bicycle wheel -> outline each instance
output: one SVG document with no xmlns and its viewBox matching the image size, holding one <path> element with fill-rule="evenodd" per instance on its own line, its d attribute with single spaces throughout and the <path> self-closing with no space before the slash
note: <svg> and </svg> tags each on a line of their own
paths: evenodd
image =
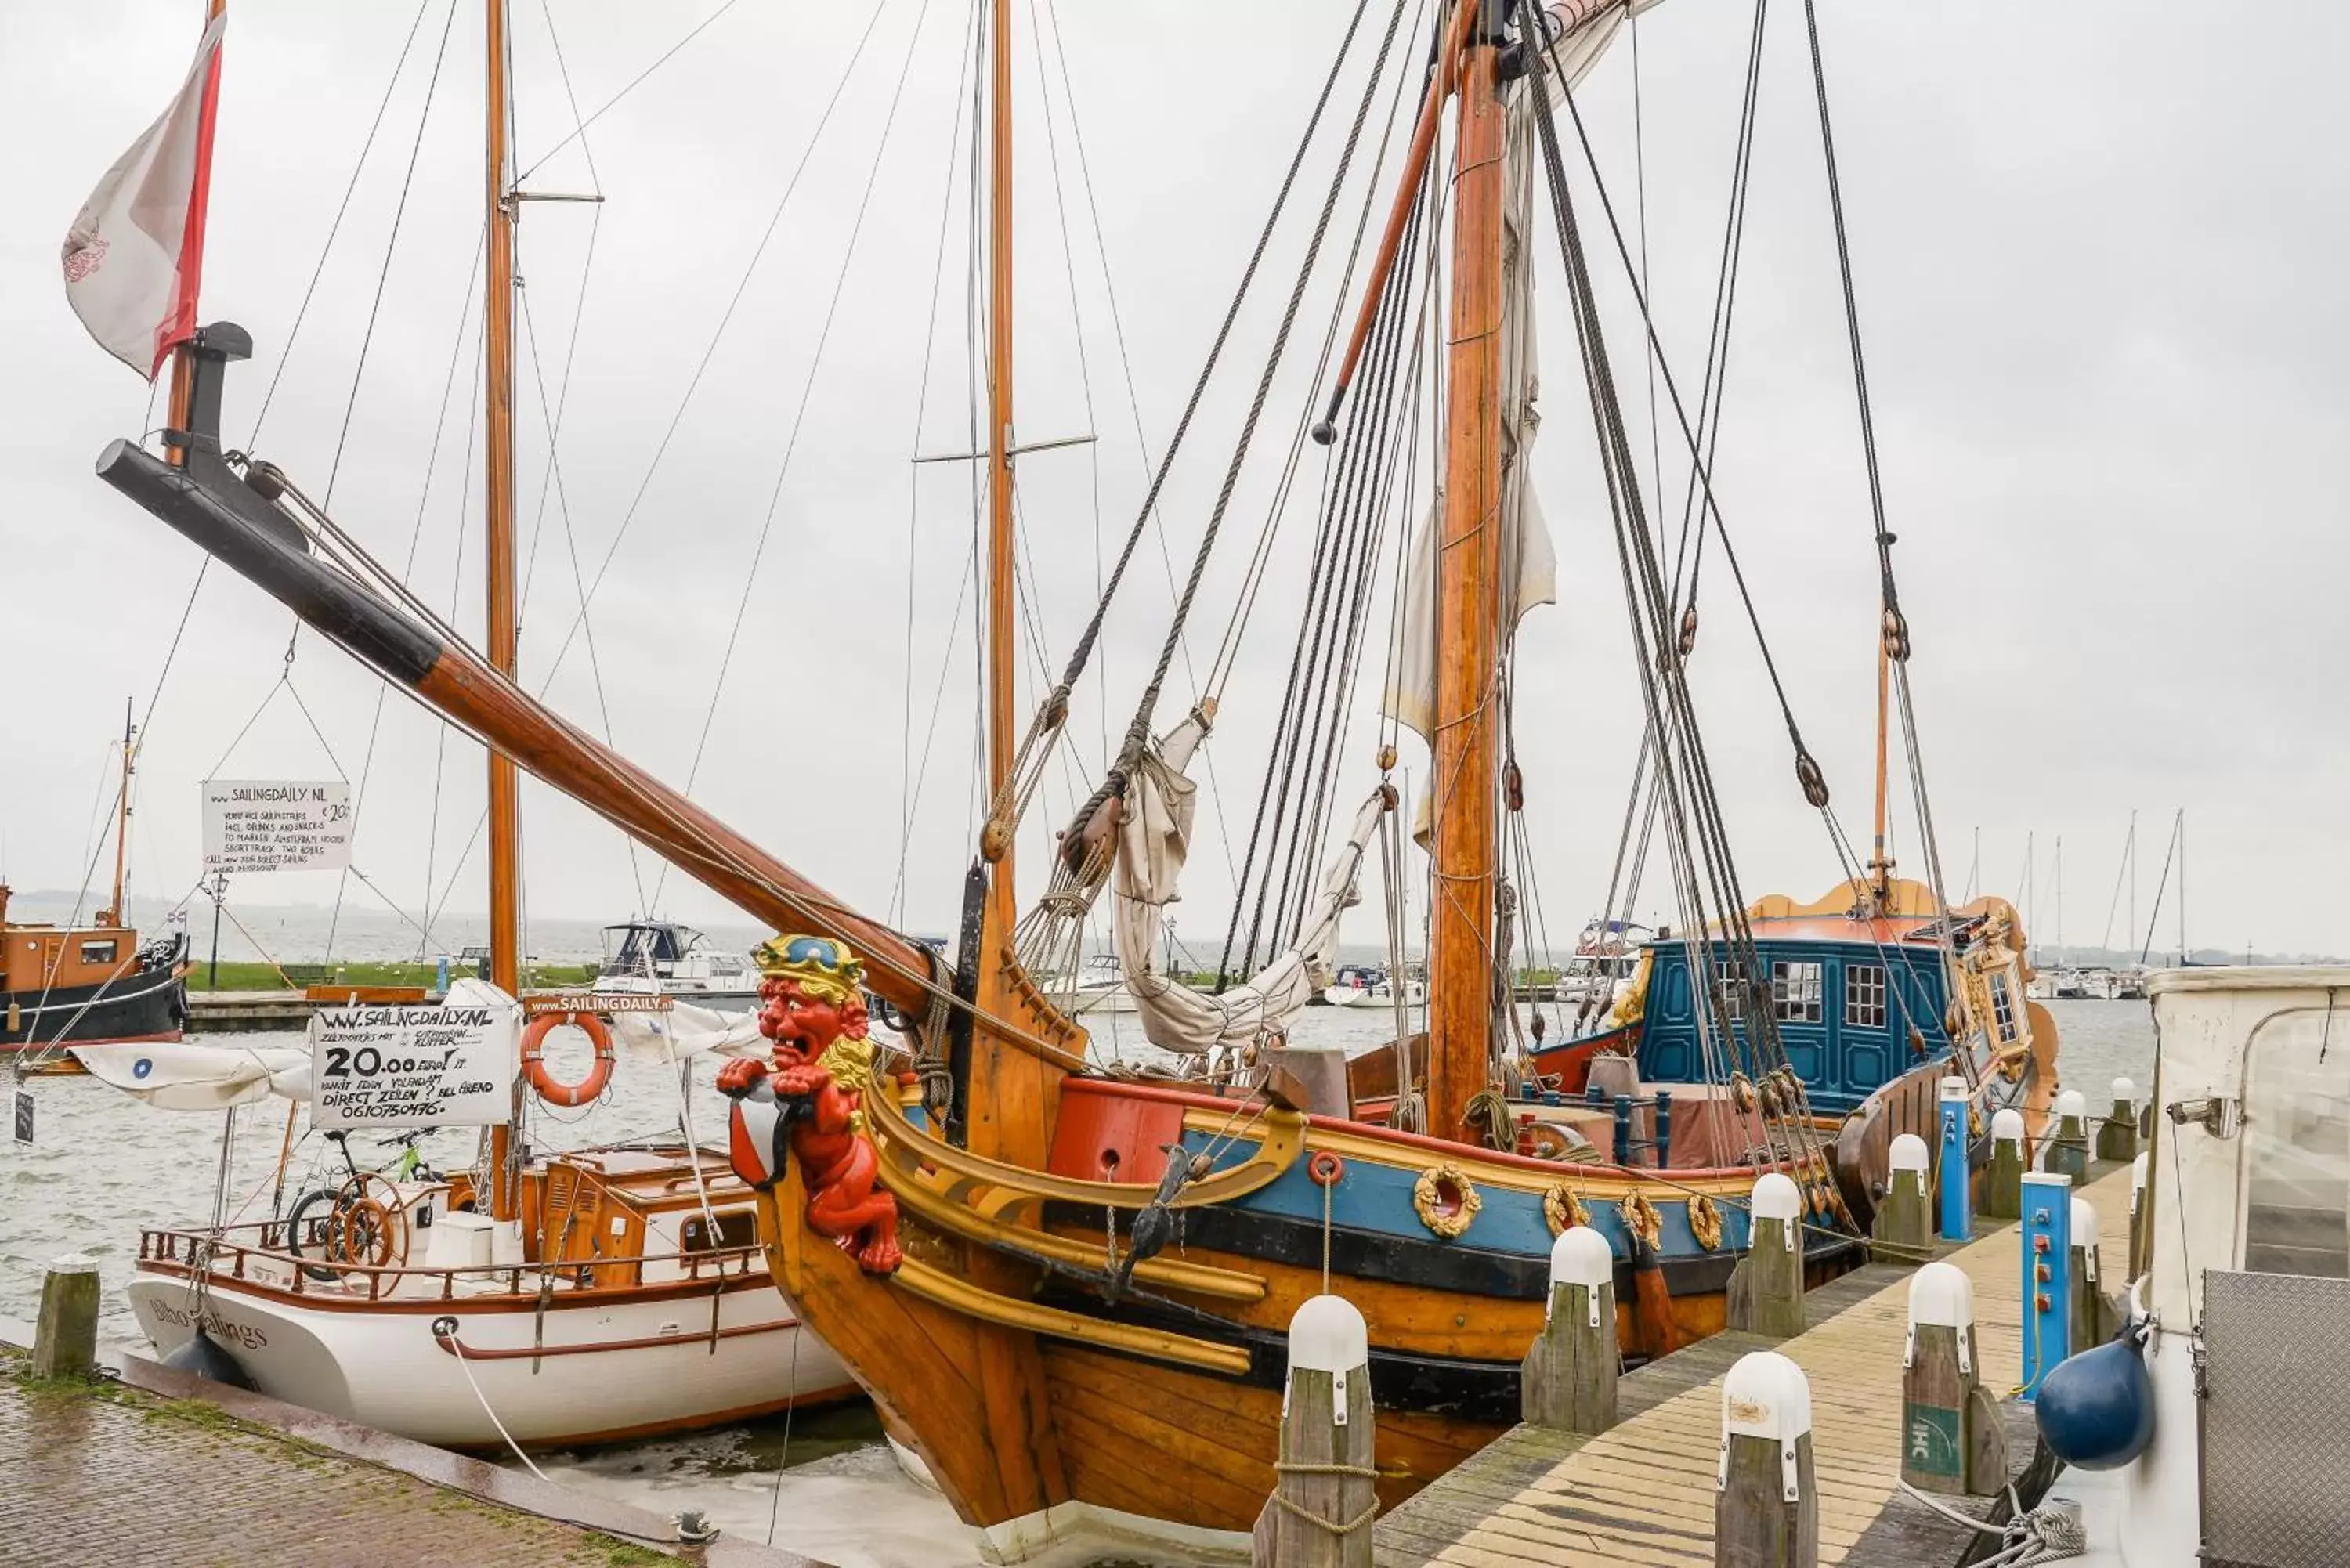
<svg viewBox="0 0 2350 1568">
<path fill-rule="evenodd" d="M 299 1194 L 288 1210 L 286 1248 L 297 1261 L 308 1256 L 330 1257 L 333 1252 L 338 1191 L 321 1188 Z M 309 1279 L 330 1283 L 339 1276 L 333 1269 L 304 1262 L 299 1265 Z"/>
</svg>

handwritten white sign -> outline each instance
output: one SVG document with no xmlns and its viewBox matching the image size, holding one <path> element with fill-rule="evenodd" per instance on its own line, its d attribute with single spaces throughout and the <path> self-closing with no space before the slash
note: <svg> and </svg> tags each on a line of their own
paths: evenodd
<svg viewBox="0 0 2350 1568">
<path fill-rule="evenodd" d="M 351 787 L 344 782 L 207 780 L 203 784 L 203 865 L 207 869 L 241 873 L 318 869 L 343 870 L 350 867 Z"/>
<path fill-rule="evenodd" d="M 517 1059 L 520 1010 L 514 1006 L 458 1004 L 440 1006 L 365 1005 L 320 1009 L 310 1023 L 314 1125 L 320 1127 L 493 1125 L 507 1120 Z"/>
</svg>

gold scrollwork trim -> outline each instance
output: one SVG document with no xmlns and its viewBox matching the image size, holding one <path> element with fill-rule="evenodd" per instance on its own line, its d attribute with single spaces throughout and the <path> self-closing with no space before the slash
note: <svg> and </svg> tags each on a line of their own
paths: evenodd
<svg viewBox="0 0 2350 1568">
<path fill-rule="evenodd" d="M 1415 1181 L 1413 1201 L 1418 1217 L 1430 1231 L 1440 1239 L 1454 1240 L 1467 1231 L 1482 1206 L 1482 1199 L 1466 1173 L 1450 1161 L 1425 1169 Z M 1451 1206 L 1445 1208 L 1445 1188 L 1451 1189 Z"/>
</svg>

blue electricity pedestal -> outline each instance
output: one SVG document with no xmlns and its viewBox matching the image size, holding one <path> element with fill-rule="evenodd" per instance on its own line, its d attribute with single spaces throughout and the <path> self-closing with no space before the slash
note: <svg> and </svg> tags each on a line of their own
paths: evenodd
<svg viewBox="0 0 2350 1568">
<path fill-rule="evenodd" d="M 1964 1241 L 1971 1238 L 1970 1170 L 1969 1158 L 1969 1090 L 1962 1077 L 1944 1077 L 1939 1091 L 1939 1134 L 1938 1154 L 1939 1176 L 1939 1234 L 1944 1241 Z"/>
<path fill-rule="evenodd" d="M 2020 1399 L 2033 1401 L 2044 1376 L 2069 1355 L 2070 1299 L 2074 1284 L 2071 1269 L 2072 1177 L 2060 1173 L 2027 1172 L 2022 1176 L 2021 1229 L 2022 1375 Z"/>
</svg>

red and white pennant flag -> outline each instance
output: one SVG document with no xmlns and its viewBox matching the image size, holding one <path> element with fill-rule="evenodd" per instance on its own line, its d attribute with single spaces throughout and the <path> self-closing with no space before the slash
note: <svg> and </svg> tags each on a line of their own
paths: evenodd
<svg viewBox="0 0 2350 1568">
<path fill-rule="evenodd" d="M 107 171 L 74 221 L 63 247 L 62 266 L 68 302 L 99 345 L 151 380 L 173 346 L 194 335 L 224 15 L 209 21 L 186 80 L 165 111 Z"/>
</svg>

